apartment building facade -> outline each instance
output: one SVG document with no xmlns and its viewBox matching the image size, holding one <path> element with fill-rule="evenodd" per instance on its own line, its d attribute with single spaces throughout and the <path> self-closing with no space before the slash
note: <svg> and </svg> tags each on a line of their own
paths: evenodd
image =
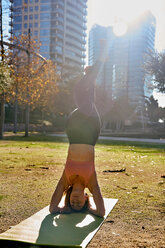
<svg viewBox="0 0 165 248">
<path fill-rule="evenodd" d="M 31 37 L 41 44 L 40 49 L 41 55 L 48 59 L 53 60 L 56 64 L 59 71 L 60 71 L 63 65 L 82 68 L 85 64 L 86 52 L 86 34 L 87 26 L 86 28 L 87 18 L 86 20 L 87 12 L 87 0 L 10 0 L 11 4 L 12 16 L 12 24 L 13 28 L 11 31 L 13 35 L 18 36 L 22 34 L 28 34 L 28 30 L 30 29 Z"/>
</svg>

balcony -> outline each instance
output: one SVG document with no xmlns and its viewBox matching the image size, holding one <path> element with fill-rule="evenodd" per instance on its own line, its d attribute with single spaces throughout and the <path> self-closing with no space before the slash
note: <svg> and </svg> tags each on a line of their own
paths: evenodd
<svg viewBox="0 0 165 248">
<path fill-rule="evenodd" d="M 53 17 L 52 17 L 51 21 L 52 19 L 52 24 L 54 24 L 54 22 L 58 21 L 62 23 L 64 23 L 64 19 L 65 18 L 61 17 L 57 16 L 59 17 L 55 16 Z"/>
<path fill-rule="evenodd" d="M 64 27 L 61 25 L 56 25 L 53 27 L 51 27 L 52 32 L 54 30 L 59 30 L 63 32 L 64 31 Z"/>
<path fill-rule="evenodd" d="M 69 12 L 67 12 L 67 15 L 68 19 L 72 20 L 80 26 L 84 25 L 85 22 L 81 21 L 83 20 L 81 19 L 77 16 L 77 17 L 73 15 Z"/>
<path fill-rule="evenodd" d="M 87 0 L 86 1 L 86 2 L 83 0 L 84 1 L 79 0 L 78 3 L 79 4 L 84 8 L 87 8 Z"/>
<path fill-rule="evenodd" d="M 13 33 L 13 29 L 11 27 L 9 30 L 10 35 L 11 34 Z"/>
<path fill-rule="evenodd" d="M 9 23 L 9 26 L 13 27 L 13 22 L 11 20 Z"/>
<path fill-rule="evenodd" d="M 74 32 L 80 36 L 83 36 L 83 32 L 82 28 L 79 27 L 71 23 L 67 22 L 67 24 L 66 29 L 72 32 Z"/>
<path fill-rule="evenodd" d="M 56 37 L 63 40 L 64 36 L 60 33 L 56 32 L 58 33 L 52 32 L 51 31 L 51 36 L 50 34 L 51 38 L 55 38 Z"/>
<path fill-rule="evenodd" d="M 73 16 L 74 15 L 77 16 L 82 19 L 83 15 L 83 14 L 80 9 L 71 7 L 71 6 L 67 4 L 67 10 L 71 12 Z"/>
<path fill-rule="evenodd" d="M 68 50 L 69 50 L 75 54 L 77 55 L 75 56 L 82 57 L 82 53 L 80 49 L 75 48 L 68 45 L 65 45 L 65 49 Z"/>
<path fill-rule="evenodd" d="M 85 47 L 84 49 L 83 47 L 80 41 L 79 41 L 75 39 L 74 40 L 74 36 L 73 38 L 66 36 L 65 39 L 65 41 L 71 43 L 69 44 L 74 44 L 72 45 L 78 48 L 76 49 L 79 49 L 83 51 L 85 51 Z"/>
<path fill-rule="evenodd" d="M 54 7 L 58 4 L 62 7 L 64 8 L 64 2 L 60 0 L 53 0 L 52 5 Z"/>
<path fill-rule="evenodd" d="M 71 0 L 68 0 L 67 5 L 67 7 L 71 8 L 73 10 L 77 12 L 75 13 L 79 12 L 83 15 L 87 15 L 87 13 L 86 8 L 83 7 L 80 2 L 77 2 L 77 4 L 75 6 Z"/>
<path fill-rule="evenodd" d="M 78 33 L 73 31 L 69 29 L 67 29 L 66 32 L 68 34 L 72 36 L 73 36 L 73 40 L 75 37 L 77 41 L 78 41 L 82 44 L 86 44 L 86 41 L 83 37 L 82 39 L 83 36 Z"/>
<path fill-rule="evenodd" d="M 69 58 L 66 57 L 65 60 L 65 64 L 66 62 L 67 66 L 71 66 L 74 67 L 72 66 L 77 67 L 82 66 L 82 61 L 81 60 L 77 61 L 73 59 Z"/>
<path fill-rule="evenodd" d="M 61 13 L 59 14 L 64 15 L 64 10 L 63 10 L 60 8 L 52 8 L 52 12 L 55 13 Z"/>
<path fill-rule="evenodd" d="M 12 13 L 14 9 L 12 5 L 9 7 L 9 9 Z"/>
<path fill-rule="evenodd" d="M 51 49 L 50 52 L 52 54 L 62 55 L 62 52 L 55 49 Z"/>
<path fill-rule="evenodd" d="M 12 20 L 13 18 L 13 14 L 11 14 L 13 13 L 9 14 L 9 16 Z"/>
<path fill-rule="evenodd" d="M 63 61 L 61 57 L 55 57 L 53 60 L 58 63 L 62 63 Z"/>
</svg>

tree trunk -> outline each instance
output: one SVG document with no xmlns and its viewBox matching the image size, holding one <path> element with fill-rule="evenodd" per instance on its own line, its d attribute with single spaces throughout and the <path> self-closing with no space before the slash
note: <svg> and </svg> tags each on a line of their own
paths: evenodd
<svg viewBox="0 0 165 248">
<path fill-rule="evenodd" d="M 28 100 L 26 105 L 25 116 L 25 137 L 28 137 L 29 135 L 29 92 L 28 87 L 29 87 L 27 84 L 27 100 Z M 29 40 L 28 47 L 28 54 L 27 52 L 28 60 L 28 69 L 29 71 L 30 59 L 30 42 L 31 38 L 30 31 L 30 27 L 28 30 L 28 36 Z M 30 74 L 30 71 L 29 72 Z"/>
<path fill-rule="evenodd" d="M 18 106 L 18 102 L 16 97 L 14 107 L 14 128 L 13 132 L 16 133 L 17 133 L 17 120 Z"/>
<path fill-rule="evenodd" d="M 29 103 L 26 104 L 25 117 L 25 137 L 28 137 L 29 135 Z"/>
<path fill-rule="evenodd" d="M 3 139 L 4 126 L 5 114 L 5 97 L 3 93 L 1 100 L 0 115 L 0 139 Z"/>
</svg>

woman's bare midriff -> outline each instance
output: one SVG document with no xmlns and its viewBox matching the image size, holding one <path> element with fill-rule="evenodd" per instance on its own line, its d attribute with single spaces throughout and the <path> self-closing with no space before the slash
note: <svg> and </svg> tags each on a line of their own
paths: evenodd
<svg viewBox="0 0 165 248">
<path fill-rule="evenodd" d="M 94 161 L 94 146 L 86 144 L 70 144 L 68 150 L 68 155 L 67 159 L 69 160 L 80 161 Z"/>
</svg>

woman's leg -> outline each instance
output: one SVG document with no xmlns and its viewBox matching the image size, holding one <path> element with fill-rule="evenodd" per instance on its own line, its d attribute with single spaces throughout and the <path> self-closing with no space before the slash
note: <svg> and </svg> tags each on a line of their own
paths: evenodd
<svg viewBox="0 0 165 248">
<path fill-rule="evenodd" d="M 97 76 L 98 75 L 101 64 L 101 62 L 97 62 L 95 65 L 90 68 L 86 74 L 77 84 L 75 90 L 75 102 L 77 106 L 80 111 L 87 115 L 91 115 L 91 112 L 95 111 L 94 107 L 95 97 L 95 84 Z"/>
</svg>

